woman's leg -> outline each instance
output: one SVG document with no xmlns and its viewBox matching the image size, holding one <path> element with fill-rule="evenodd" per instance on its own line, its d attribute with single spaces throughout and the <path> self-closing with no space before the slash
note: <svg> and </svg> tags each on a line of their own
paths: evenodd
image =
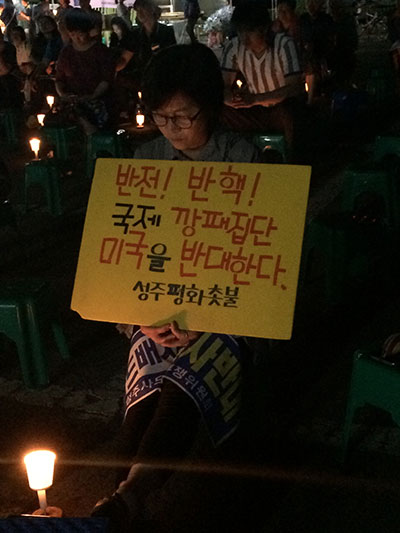
<svg viewBox="0 0 400 533">
<path fill-rule="evenodd" d="M 193 401 L 186 393 L 173 383 L 165 380 L 155 412 L 149 424 L 140 441 L 134 463 L 126 480 L 121 483 L 117 491 L 123 498 L 131 510 L 131 514 L 135 514 L 136 509 L 140 508 L 140 502 L 146 499 L 149 493 L 161 487 L 173 472 L 173 466 L 168 465 L 169 460 L 173 463 L 183 458 L 188 454 L 197 432 L 200 415 Z M 157 461 L 157 465 L 151 464 Z"/>
<path fill-rule="evenodd" d="M 156 410 L 160 395 L 157 391 L 133 406 L 127 412 L 119 433 L 116 439 L 115 446 L 117 456 L 122 462 L 126 462 L 127 466 L 119 469 L 116 476 L 116 486 L 118 487 L 120 483 L 126 479 L 129 473 L 130 467 L 138 451 L 142 439 L 147 429 Z"/>
</svg>

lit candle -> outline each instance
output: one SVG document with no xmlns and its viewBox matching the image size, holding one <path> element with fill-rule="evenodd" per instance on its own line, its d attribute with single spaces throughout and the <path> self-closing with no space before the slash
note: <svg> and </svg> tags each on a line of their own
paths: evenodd
<svg viewBox="0 0 400 533">
<path fill-rule="evenodd" d="M 308 89 L 308 84 L 309 83 L 305 82 L 305 90 L 308 94 L 309 87 Z"/>
<path fill-rule="evenodd" d="M 24 458 L 24 464 L 25 462 L 27 472 L 29 485 L 31 489 L 37 491 L 40 508 L 45 511 L 47 507 L 46 491 L 53 483 L 54 464 L 56 457 L 56 453 L 46 450 L 38 450 L 27 454 Z"/>
<path fill-rule="evenodd" d="M 54 103 L 54 96 L 50 95 L 49 94 L 46 98 L 46 100 L 50 108 L 51 109 Z"/>
<path fill-rule="evenodd" d="M 138 110 L 136 114 L 136 120 L 137 128 L 142 128 L 145 126 L 143 126 L 145 119 L 145 117 L 143 113 L 139 110 Z"/>
<path fill-rule="evenodd" d="M 140 91 L 138 91 L 138 98 L 140 102 L 142 98 L 142 92 Z"/>
<path fill-rule="evenodd" d="M 52 9 L 54 17 L 56 17 L 57 13 L 57 9 L 53 9 L 53 11 Z"/>
<path fill-rule="evenodd" d="M 240 90 L 243 84 L 244 83 L 240 80 L 237 80 L 236 83 L 237 86 L 239 90 Z"/>
<path fill-rule="evenodd" d="M 40 125 L 43 126 L 44 126 L 44 122 L 45 114 L 37 114 L 37 119 Z"/>
<path fill-rule="evenodd" d="M 31 148 L 31 149 L 35 154 L 35 159 L 38 160 L 39 158 L 38 156 L 40 147 L 40 143 L 41 143 L 40 139 L 36 138 L 33 138 L 29 140 L 29 141 Z"/>
</svg>

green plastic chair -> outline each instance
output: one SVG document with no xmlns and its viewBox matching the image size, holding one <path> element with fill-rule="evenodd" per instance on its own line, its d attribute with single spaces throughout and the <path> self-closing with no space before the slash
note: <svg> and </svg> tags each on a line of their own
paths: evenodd
<svg viewBox="0 0 400 533">
<path fill-rule="evenodd" d="M 384 203 L 385 212 L 384 217 L 385 222 L 391 227 L 396 228 L 400 228 L 400 207 L 397 180 L 395 173 L 385 169 L 371 166 L 370 168 L 361 169 L 353 168 L 347 168 L 344 173 L 343 177 L 342 200 L 341 206 L 343 210 L 353 212 L 356 200 L 361 194 L 370 193 L 374 193 L 381 197 Z"/>
<path fill-rule="evenodd" d="M 20 141 L 20 137 L 19 136 L 21 128 L 22 122 L 22 115 L 18 110 L 10 109 L 6 110 L 0 111 L 0 137 L 7 145 L 12 146 L 18 145 Z"/>
<path fill-rule="evenodd" d="M 98 132 L 88 136 L 87 142 L 87 175 L 90 180 L 93 175 L 95 160 L 99 157 L 111 157 L 118 158 L 124 156 L 123 136 L 112 132 Z"/>
<path fill-rule="evenodd" d="M 54 156 L 60 160 L 67 160 L 76 153 L 77 143 L 81 135 L 77 126 L 69 126 L 65 127 L 59 126 L 44 126 L 40 131 L 40 135 L 49 145 L 54 147 Z"/>
<path fill-rule="evenodd" d="M 392 136 L 377 136 L 374 143 L 373 154 L 374 161 L 378 162 L 388 156 L 396 156 L 400 158 L 400 137 Z"/>
<path fill-rule="evenodd" d="M 300 280 L 303 287 L 309 281 L 312 264 L 312 260 L 317 252 L 323 259 L 323 267 L 322 271 L 325 299 L 332 304 L 342 303 L 348 295 L 354 294 L 354 289 L 360 286 L 373 276 L 378 267 L 383 268 L 386 276 L 391 266 L 390 261 L 384 261 L 390 249 L 387 229 L 380 225 L 366 227 L 355 223 L 349 213 L 335 213 L 326 215 L 321 215 L 311 220 L 305 230 L 300 276 Z"/>
<path fill-rule="evenodd" d="M 50 213 L 55 216 L 61 215 L 63 211 L 61 202 L 60 181 L 60 173 L 54 161 L 52 160 L 33 160 L 25 165 L 25 211 L 27 210 L 29 202 L 29 190 L 32 185 L 38 185 L 44 189 L 46 194 L 47 208 Z"/>
<path fill-rule="evenodd" d="M 284 135 L 280 134 L 266 134 L 258 133 L 253 136 L 252 141 L 254 144 L 262 150 L 262 152 L 275 151 L 279 153 L 282 159 L 282 163 L 286 163 L 288 160 L 288 149 L 286 141 Z"/>
<path fill-rule="evenodd" d="M 341 449 L 341 459 L 344 463 L 347 457 L 352 424 L 354 416 L 357 410 L 367 404 L 378 407 L 387 411 L 391 414 L 396 424 L 400 425 L 400 369 L 389 365 L 371 358 L 370 354 L 360 350 L 357 350 L 354 355 L 350 389 L 347 402 L 347 406 L 345 420 L 343 429 Z"/>
<path fill-rule="evenodd" d="M 70 354 L 61 325 L 55 316 L 53 299 L 49 288 L 45 282 L 38 280 L 22 280 L 3 284 L 0 289 L 0 331 L 16 343 L 17 347 L 20 365 L 24 382 L 27 387 L 35 388 L 49 385 L 47 355 L 43 340 L 43 332 L 51 327 L 59 351 L 63 359 L 70 359 Z"/>
</svg>

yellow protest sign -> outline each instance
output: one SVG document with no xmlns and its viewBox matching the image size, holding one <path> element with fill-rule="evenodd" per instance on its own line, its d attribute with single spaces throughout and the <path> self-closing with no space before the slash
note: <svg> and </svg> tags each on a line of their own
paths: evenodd
<svg viewBox="0 0 400 533">
<path fill-rule="evenodd" d="M 118 159 L 99 159 L 97 163 L 89 200 L 74 287 L 71 307 L 87 319 L 143 325 L 157 325 L 176 319 L 181 328 L 193 330 L 281 339 L 290 338 L 293 318 L 310 177 L 310 167 L 283 165 Z"/>
</svg>

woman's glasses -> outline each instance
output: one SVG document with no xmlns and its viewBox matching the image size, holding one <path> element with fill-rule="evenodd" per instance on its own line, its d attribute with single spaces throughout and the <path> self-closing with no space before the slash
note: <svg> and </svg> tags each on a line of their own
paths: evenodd
<svg viewBox="0 0 400 533">
<path fill-rule="evenodd" d="M 152 119 L 155 124 L 162 127 L 166 125 L 169 120 L 177 127 L 181 129 L 188 129 L 192 126 L 193 122 L 197 119 L 202 109 L 199 109 L 196 114 L 190 117 L 182 115 L 168 116 L 155 112 L 152 113 Z"/>
</svg>

